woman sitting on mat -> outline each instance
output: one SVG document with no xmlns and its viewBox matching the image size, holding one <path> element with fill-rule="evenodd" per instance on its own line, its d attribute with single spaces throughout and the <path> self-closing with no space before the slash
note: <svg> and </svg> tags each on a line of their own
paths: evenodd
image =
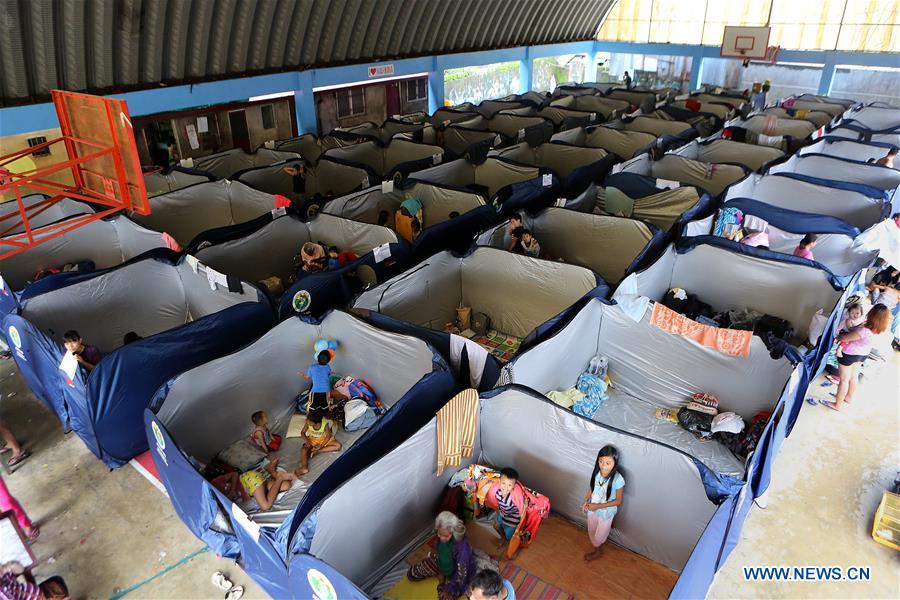
<svg viewBox="0 0 900 600">
<path fill-rule="evenodd" d="M 431 548 L 426 558 L 412 565 L 406 574 L 410 581 L 419 581 L 436 576 L 439 580 L 437 588 L 439 600 L 454 600 L 467 592 L 476 568 L 474 554 L 466 536 L 465 523 L 450 511 L 442 511 L 435 520 L 436 536 L 429 541 Z"/>
<path fill-rule="evenodd" d="M 840 381 L 834 402 L 820 401 L 820 403 L 836 411 L 840 411 L 844 402 L 851 402 L 857 387 L 859 370 L 871 351 L 873 344 L 873 337 L 887 330 L 891 323 L 891 312 L 884 304 L 877 304 L 869 310 L 865 323 L 837 336 L 838 343 L 841 344 L 841 355 L 838 359 Z"/>
<path fill-rule="evenodd" d="M 622 503 L 625 481 L 618 469 L 618 461 L 619 457 L 617 449 L 609 444 L 600 449 L 598 453 L 582 509 L 587 515 L 588 534 L 593 547 L 592 551 L 585 554 L 584 559 L 590 561 L 600 557 L 602 544 L 606 543 L 618 506 Z"/>
</svg>

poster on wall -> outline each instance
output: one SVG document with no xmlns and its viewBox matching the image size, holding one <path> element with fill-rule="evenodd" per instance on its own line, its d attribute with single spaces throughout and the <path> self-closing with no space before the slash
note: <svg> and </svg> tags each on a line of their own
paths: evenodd
<svg viewBox="0 0 900 600">
<path fill-rule="evenodd" d="M 193 124 L 188 124 L 186 127 L 186 131 L 191 149 L 195 150 L 199 149 L 200 146 L 196 129 Z"/>
<path fill-rule="evenodd" d="M 208 122 L 208 118 L 205 116 L 201 116 L 197 118 L 197 131 L 200 133 L 206 133 L 209 131 Z"/>
</svg>

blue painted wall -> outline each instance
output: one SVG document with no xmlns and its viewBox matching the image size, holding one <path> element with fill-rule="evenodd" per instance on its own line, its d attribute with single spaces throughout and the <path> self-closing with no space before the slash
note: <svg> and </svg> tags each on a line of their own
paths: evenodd
<svg viewBox="0 0 900 600">
<path fill-rule="evenodd" d="M 114 96 L 127 100 L 130 113 L 135 116 L 245 100 L 249 97 L 275 93 L 294 92 L 298 129 L 302 132 L 317 132 L 313 88 L 362 81 L 379 81 L 368 76 L 368 68 L 372 63 L 362 64 L 258 76 L 133 92 Z M 520 61 L 520 92 L 531 90 L 533 61 L 542 57 L 582 53 L 594 58 L 601 52 L 679 56 L 692 57 L 691 88 L 695 89 L 702 77 L 703 59 L 720 57 L 719 46 L 588 41 L 565 44 L 554 44 L 406 59 L 394 61 L 394 77 L 428 72 L 429 88 L 429 111 L 442 106 L 444 99 L 443 73 L 446 69 L 513 61 Z M 781 50 L 778 57 L 780 61 L 824 64 L 818 93 L 829 94 L 836 65 L 900 67 L 897 54 L 882 53 Z M 0 136 L 11 135 L 58 127 L 58 123 L 51 103 L 0 109 Z"/>
</svg>

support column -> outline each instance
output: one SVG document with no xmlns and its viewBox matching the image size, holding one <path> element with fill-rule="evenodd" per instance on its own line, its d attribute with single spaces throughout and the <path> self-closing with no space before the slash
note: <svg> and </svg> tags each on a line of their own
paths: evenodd
<svg viewBox="0 0 900 600">
<path fill-rule="evenodd" d="M 318 127 L 316 109 L 313 88 L 313 71 L 301 71 L 297 73 L 298 77 L 298 83 L 294 93 L 296 117 L 298 132 L 301 135 L 305 133 L 318 134 Z"/>
<path fill-rule="evenodd" d="M 817 93 L 820 95 L 829 95 L 831 91 L 833 79 L 836 68 L 836 64 L 833 57 L 829 55 L 826 55 L 825 63 L 822 69 L 822 72 Z"/>
<path fill-rule="evenodd" d="M 704 57 L 703 56 L 703 49 L 701 45 L 698 50 L 691 55 L 692 62 L 691 67 L 689 88 L 688 92 L 692 92 L 698 89 L 699 86 L 702 82 L 702 70 Z"/>
<path fill-rule="evenodd" d="M 525 53 L 525 57 L 519 61 L 519 93 L 522 94 L 526 93 L 532 90 L 532 83 L 533 61 L 530 48 L 526 48 Z"/>
<path fill-rule="evenodd" d="M 444 106 L 445 99 L 444 80 L 444 70 L 439 60 L 435 59 L 433 62 L 433 67 L 428 72 L 428 99 L 429 113 L 432 114 L 437 110 Z"/>
</svg>

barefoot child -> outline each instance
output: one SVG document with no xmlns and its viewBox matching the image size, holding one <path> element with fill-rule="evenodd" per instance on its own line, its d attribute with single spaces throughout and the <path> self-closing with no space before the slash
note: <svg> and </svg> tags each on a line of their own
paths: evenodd
<svg viewBox="0 0 900 600">
<path fill-rule="evenodd" d="M 320 453 L 333 452 L 339 451 L 343 446 L 335 439 L 332 423 L 329 419 L 325 418 L 325 410 L 318 408 L 311 408 L 307 416 L 306 422 L 302 431 L 303 447 L 301 448 L 300 463 L 296 471 L 296 476 L 302 476 L 309 472 L 308 464 L 311 458 Z"/>
<path fill-rule="evenodd" d="M 278 458 L 265 466 L 264 471 L 259 469 L 253 469 L 242 473 L 239 478 L 241 484 L 249 497 L 253 498 L 257 503 L 262 511 L 267 511 L 272 507 L 279 493 L 290 489 L 292 481 L 298 479 L 294 473 L 276 470 Z"/>
<path fill-rule="evenodd" d="M 277 451 L 280 447 L 282 440 L 281 436 L 272 434 L 267 426 L 268 422 L 267 414 L 263 411 L 256 411 L 251 417 L 254 424 L 256 426 L 250 437 L 250 441 L 268 455 L 270 452 Z"/>
<path fill-rule="evenodd" d="M 511 494 L 519 478 L 519 474 L 515 469 L 507 467 L 500 470 L 501 475 L 495 497 L 498 507 L 498 513 L 493 527 L 501 537 L 498 543 L 500 549 L 511 540 L 521 520 L 521 512 L 514 502 Z"/>
<path fill-rule="evenodd" d="M 599 450 L 590 481 L 590 485 L 582 509 L 587 515 L 588 534 L 593 547 L 592 551 L 585 554 L 584 559 L 590 561 L 600 557 L 601 547 L 607 539 L 618 507 L 622 502 L 625 482 L 623 477 L 618 471 L 618 452 L 615 447 L 608 445 Z"/>
<path fill-rule="evenodd" d="M 329 365 L 332 356 L 328 350 L 322 350 L 316 356 L 317 362 L 309 366 L 305 374 L 301 373 L 305 379 L 312 381 L 312 387 L 310 391 L 310 402 L 308 406 L 308 412 L 316 408 L 326 410 L 331 406 L 331 369 Z"/>
</svg>

